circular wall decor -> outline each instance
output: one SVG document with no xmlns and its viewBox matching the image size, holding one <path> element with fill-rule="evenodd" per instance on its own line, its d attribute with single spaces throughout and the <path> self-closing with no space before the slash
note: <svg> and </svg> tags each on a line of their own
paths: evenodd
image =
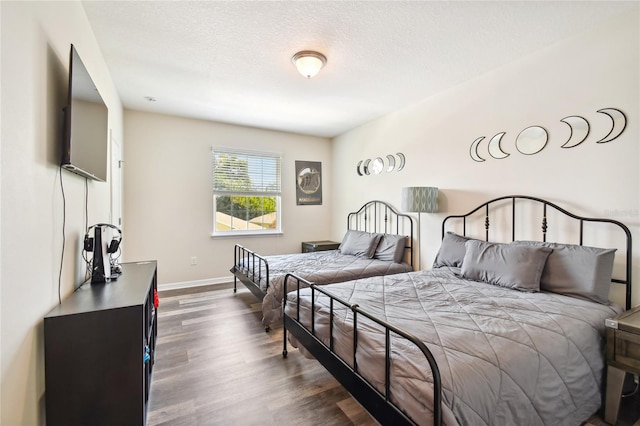
<svg viewBox="0 0 640 426">
<path fill-rule="evenodd" d="M 379 157 L 376 157 L 376 158 L 372 160 L 370 168 L 372 173 L 376 174 L 380 174 L 383 170 L 384 168 L 384 164 L 383 160 Z"/>
<path fill-rule="evenodd" d="M 522 130 L 516 139 L 516 147 L 521 154 L 530 155 L 538 153 L 546 146 L 548 138 L 548 134 L 546 130 L 539 126 L 531 126 Z"/>
</svg>

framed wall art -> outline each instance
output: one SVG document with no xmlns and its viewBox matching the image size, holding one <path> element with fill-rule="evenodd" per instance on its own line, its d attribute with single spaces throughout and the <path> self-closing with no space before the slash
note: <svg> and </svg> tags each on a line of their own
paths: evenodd
<svg viewBox="0 0 640 426">
<path fill-rule="evenodd" d="M 322 177 L 321 162 L 301 161 L 295 160 L 296 182 L 296 197 L 297 205 L 322 205 Z"/>
</svg>

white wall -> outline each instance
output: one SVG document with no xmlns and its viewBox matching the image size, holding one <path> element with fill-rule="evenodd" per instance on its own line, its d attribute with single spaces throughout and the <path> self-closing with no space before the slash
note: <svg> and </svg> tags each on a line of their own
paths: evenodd
<svg viewBox="0 0 640 426">
<path fill-rule="evenodd" d="M 331 227 L 331 145 L 328 139 L 198 120 L 126 110 L 125 117 L 124 179 L 126 183 L 124 192 L 123 239 L 125 261 L 157 259 L 159 285 L 229 281 L 231 277 L 229 269 L 233 264 L 233 247 L 236 242 L 263 254 L 300 252 L 301 241 L 328 239 Z M 212 237 L 212 146 L 227 147 L 261 151 L 282 153 L 282 236 L 236 237 Z M 319 206 L 297 206 L 295 196 L 295 160 L 322 161 L 323 185 L 323 203 Z M 198 265 L 190 265 L 191 256 L 197 256 Z"/>
<path fill-rule="evenodd" d="M 61 263 L 63 222 L 59 164 L 62 133 L 62 109 L 66 103 L 70 43 L 75 45 L 109 108 L 109 125 L 115 137 L 122 141 L 122 106 L 80 2 L 4 2 L 0 3 L 1 21 L 1 112 L 1 201 L 0 324 L 1 402 L 0 425 L 38 425 L 44 423 L 44 395 L 43 316 L 58 303 L 58 277 Z M 63 300 L 82 279 L 84 270 L 80 255 L 80 241 L 84 234 L 84 178 L 62 171 L 66 200 L 66 241 L 60 291 Z M 91 223 L 107 221 L 109 216 L 109 189 L 106 183 L 88 182 L 88 216 Z"/>
<path fill-rule="evenodd" d="M 518 193 L 537 196 L 554 201 L 579 214 L 610 217 L 630 225 L 635 241 L 635 304 L 640 303 L 640 250 L 639 149 L 640 88 L 639 17 L 637 13 L 627 14 L 600 28 L 593 29 L 415 105 L 388 115 L 334 138 L 332 154 L 334 196 L 332 237 L 337 238 L 345 231 L 341 219 L 355 204 L 374 198 L 386 200 L 399 207 L 402 186 L 435 186 L 440 188 L 440 214 L 422 214 L 422 267 L 430 267 L 439 246 L 441 220 L 448 214 L 463 214 L 483 201 L 499 196 Z M 358 160 L 391 154 L 402 151 L 408 159 L 403 172 L 359 177 L 355 172 Z M 522 155 L 515 148 L 515 138 L 522 129 L 534 125 L 544 126 L 550 135 L 548 144 L 538 155 Z M 569 150 L 559 147 L 569 138 L 569 127 L 558 120 L 570 115 L 580 115 L 588 119 L 592 125 L 590 137 L 582 144 Z M 610 121 L 596 110 L 613 106 L 624 111 L 628 118 L 627 128 L 619 138 L 607 144 L 596 144 L 610 129 Z M 500 160 L 490 157 L 486 150 L 488 140 L 500 132 L 507 132 L 501 145 L 511 156 Z M 481 163 L 470 160 L 469 151 L 471 143 L 480 136 L 486 137 L 479 152 L 487 160 Z"/>
</svg>

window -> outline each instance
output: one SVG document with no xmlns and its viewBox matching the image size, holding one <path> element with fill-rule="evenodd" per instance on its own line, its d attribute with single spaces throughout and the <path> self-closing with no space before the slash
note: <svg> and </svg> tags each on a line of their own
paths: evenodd
<svg viewBox="0 0 640 426">
<path fill-rule="evenodd" d="M 213 148 L 213 235 L 229 235 L 241 233 L 253 234 L 272 233 L 280 233 L 281 163 L 281 158 L 279 154 L 243 151 L 221 148 Z"/>
</svg>

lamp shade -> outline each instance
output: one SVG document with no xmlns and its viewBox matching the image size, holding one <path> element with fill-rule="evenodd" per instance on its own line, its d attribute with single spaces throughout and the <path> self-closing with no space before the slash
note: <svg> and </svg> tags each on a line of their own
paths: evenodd
<svg viewBox="0 0 640 426">
<path fill-rule="evenodd" d="M 323 68 L 327 61 L 326 57 L 319 52 L 311 51 L 302 51 L 297 53 L 291 58 L 298 71 L 305 77 L 310 78 L 314 76 Z"/>
<path fill-rule="evenodd" d="M 402 189 L 402 210 L 407 212 L 430 213 L 438 212 L 438 188 L 434 187 L 406 187 Z"/>
</svg>

